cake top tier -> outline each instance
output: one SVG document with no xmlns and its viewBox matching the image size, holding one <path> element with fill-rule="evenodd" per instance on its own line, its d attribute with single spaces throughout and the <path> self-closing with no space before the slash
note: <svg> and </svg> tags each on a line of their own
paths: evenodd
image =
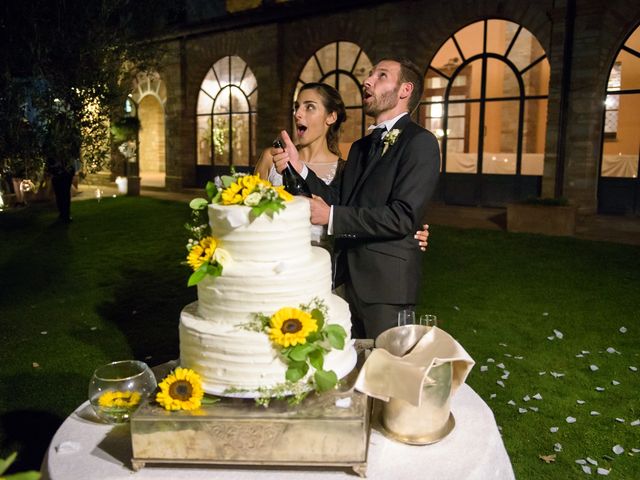
<svg viewBox="0 0 640 480">
<path fill-rule="evenodd" d="M 286 202 L 285 208 L 271 216 L 265 213 L 257 217 L 252 216 L 251 207 L 243 206 L 227 206 L 216 204 L 208 204 L 209 219 L 212 235 L 220 241 L 220 247 L 225 249 L 230 255 L 234 262 L 241 261 L 271 262 L 276 261 L 299 260 L 311 254 L 310 233 L 310 212 L 308 199 L 301 197 L 295 197 L 292 201 Z"/>
</svg>

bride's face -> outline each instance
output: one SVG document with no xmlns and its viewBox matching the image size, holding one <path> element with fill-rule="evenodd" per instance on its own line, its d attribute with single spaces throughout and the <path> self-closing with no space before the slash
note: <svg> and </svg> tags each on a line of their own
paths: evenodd
<svg viewBox="0 0 640 480">
<path fill-rule="evenodd" d="M 294 140 L 300 147 L 304 147 L 316 141 L 326 141 L 326 134 L 329 128 L 336 120 L 336 113 L 328 113 L 323 104 L 321 95 L 313 89 L 308 89 L 300 92 L 294 106 L 293 112 L 295 125 Z"/>
</svg>

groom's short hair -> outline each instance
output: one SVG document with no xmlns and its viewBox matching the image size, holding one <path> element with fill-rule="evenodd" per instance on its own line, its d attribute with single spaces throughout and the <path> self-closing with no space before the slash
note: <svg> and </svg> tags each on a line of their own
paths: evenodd
<svg viewBox="0 0 640 480">
<path fill-rule="evenodd" d="M 413 90 L 408 102 L 409 112 L 412 113 L 418 105 L 422 97 L 424 86 L 424 76 L 419 67 L 406 57 L 387 57 L 380 60 L 381 61 L 387 60 L 399 63 L 401 68 L 399 82 L 402 83 L 413 83 Z"/>
</svg>

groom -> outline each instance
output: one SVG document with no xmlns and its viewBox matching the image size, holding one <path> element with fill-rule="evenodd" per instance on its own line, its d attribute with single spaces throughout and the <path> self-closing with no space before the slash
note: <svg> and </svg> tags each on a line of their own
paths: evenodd
<svg viewBox="0 0 640 480">
<path fill-rule="evenodd" d="M 329 187 L 300 161 L 293 145 L 285 134 L 285 152 L 274 157 L 275 168 L 281 173 L 289 160 L 305 179 L 315 197 L 310 200 L 312 224 L 328 225 L 328 232 L 335 237 L 336 267 L 336 286 L 343 284 L 352 315 L 353 333 L 356 338 L 373 338 L 397 324 L 397 311 L 415 308 L 420 290 L 422 252 L 415 246 L 414 232 L 420 228 L 426 205 L 434 192 L 439 175 L 440 157 L 438 144 L 435 136 L 412 121 L 409 114 L 417 107 L 423 92 L 423 77 L 418 67 L 408 60 L 400 58 L 390 58 L 379 61 L 363 84 L 363 106 L 365 113 L 376 120 L 371 133 L 352 144 L 343 173 Z"/>
</svg>

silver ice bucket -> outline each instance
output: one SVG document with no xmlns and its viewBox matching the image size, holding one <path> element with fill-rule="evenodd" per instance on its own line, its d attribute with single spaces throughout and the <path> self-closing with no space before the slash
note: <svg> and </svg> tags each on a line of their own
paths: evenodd
<svg viewBox="0 0 640 480">
<path fill-rule="evenodd" d="M 391 397 L 388 402 L 382 402 L 381 423 L 386 435 L 404 443 L 418 445 L 423 445 L 437 442 L 446 436 L 453 428 L 455 423 L 450 411 L 452 375 L 452 362 L 446 362 L 432 367 L 428 375 L 435 383 L 424 382 L 421 406 L 415 406 L 403 400 Z M 381 348 L 398 357 L 402 357 L 409 353 L 418 342 L 432 327 L 417 325 L 406 325 L 389 329 L 378 336 L 375 341 L 375 348 Z"/>
</svg>

